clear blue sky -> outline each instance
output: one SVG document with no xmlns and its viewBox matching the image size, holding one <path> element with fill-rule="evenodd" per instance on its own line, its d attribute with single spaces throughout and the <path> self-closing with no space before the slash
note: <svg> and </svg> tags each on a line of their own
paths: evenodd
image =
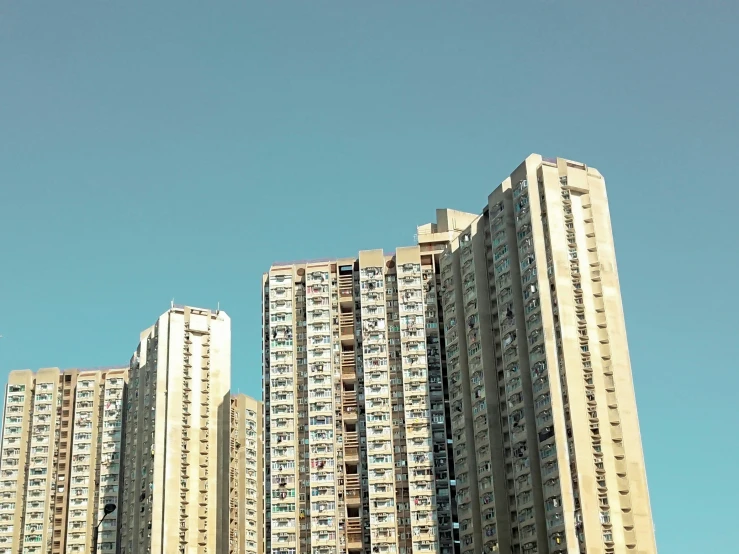
<svg viewBox="0 0 739 554">
<path fill-rule="evenodd" d="M 737 403 L 739 338 L 737 284 L 738 256 L 736 157 L 739 150 L 737 1 L 639 1 L 439 2 L 275 1 L 0 1 L 0 335 L 0 379 L 12 368 L 85 367 L 126 363 L 142 331 L 171 301 L 224 308 L 233 319 L 233 386 L 246 393 L 260 395 L 260 276 L 274 260 L 350 255 L 367 248 L 412 244 L 415 225 L 431 220 L 438 206 L 479 212 L 489 192 L 531 152 L 577 159 L 600 169 L 607 179 L 658 542 L 662 553 L 727 552 L 735 547 L 737 483 Z"/>
</svg>

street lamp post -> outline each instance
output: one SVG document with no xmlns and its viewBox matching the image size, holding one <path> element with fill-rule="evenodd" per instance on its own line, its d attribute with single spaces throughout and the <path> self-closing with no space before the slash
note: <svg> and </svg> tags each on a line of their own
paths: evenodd
<svg viewBox="0 0 739 554">
<path fill-rule="evenodd" d="M 105 505 L 103 509 L 104 513 L 102 518 L 94 528 L 93 530 L 92 547 L 92 554 L 97 554 L 97 549 L 99 528 L 102 523 L 109 514 L 116 510 L 116 504 L 110 503 Z"/>
</svg>

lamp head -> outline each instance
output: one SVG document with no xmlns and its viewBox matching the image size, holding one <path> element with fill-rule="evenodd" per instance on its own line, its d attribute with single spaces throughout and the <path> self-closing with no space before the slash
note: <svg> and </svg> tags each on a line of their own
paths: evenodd
<svg viewBox="0 0 739 554">
<path fill-rule="evenodd" d="M 113 503 L 109 503 L 104 506 L 103 511 L 104 509 L 104 514 L 107 515 L 111 513 L 116 510 L 117 506 Z"/>
</svg>

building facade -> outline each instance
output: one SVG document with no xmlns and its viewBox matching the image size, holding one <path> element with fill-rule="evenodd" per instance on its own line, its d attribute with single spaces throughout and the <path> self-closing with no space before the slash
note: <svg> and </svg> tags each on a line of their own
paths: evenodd
<svg viewBox="0 0 739 554">
<path fill-rule="evenodd" d="M 120 505 L 120 483 L 122 475 L 122 450 L 124 386 L 127 380 L 127 368 L 107 372 L 80 371 L 77 377 L 77 388 L 75 396 L 74 420 L 69 487 L 68 519 L 66 549 L 67 553 L 90 552 L 95 545 L 96 551 L 105 554 L 116 554 L 118 550 L 118 509 L 105 517 L 103 509 L 106 504 Z M 96 545 L 93 544 L 93 528 L 101 521 Z"/>
<path fill-rule="evenodd" d="M 364 250 L 357 257 L 273 265 L 263 279 L 263 404 L 244 395 L 230 395 L 230 320 L 224 312 L 174 306 L 144 332 L 128 367 L 61 371 L 55 368 L 11 372 L 6 390 L 0 457 L 0 554 L 56 554 L 89 552 L 105 503 L 119 506 L 101 525 L 96 551 L 102 554 L 200 553 L 339 554 L 617 553 L 656 554 L 656 548 L 605 185 L 600 172 L 581 163 L 532 155 L 492 192 L 481 214 L 438 209 L 437 221 L 417 228 L 417 245 L 392 251 Z"/>
<path fill-rule="evenodd" d="M 605 185 L 599 171 L 576 162 L 531 156 L 490 195 L 485 211 L 452 239 L 441 257 L 441 285 L 461 546 L 463 554 L 502 552 L 560 554 L 578 552 L 599 553 L 634 552 L 653 554 L 656 550 Z"/>
<path fill-rule="evenodd" d="M 230 453 L 230 471 L 229 534 L 230 554 L 262 554 L 264 550 L 264 519 L 263 416 L 263 406 L 262 402 L 241 394 L 232 394 L 230 400 Z"/>
<path fill-rule="evenodd" d="M 139 346 L 130 363 L 129 390 L 126 408 L 126 426 L 123 495 L 121 513 L 121 553 L 126 554 L 167 553 L 192 554 L 226 554 L 229 550 L 229 475 L 230 364 L 231 332 L 229 316 L 223 312 L 173 305 L 153 326 L 142 333 Z"/>
<path fill-rule="evenodd" d="M 601 173 L 580 163 L 532 155 L 490 195 L 482 214 L 437 210 L 437 222 L 417 227 L 417 247 L 398 249 L 393 256 L 367 250 L 355 258 L 273 265 L 263 282 L 266 509 L 266 546 L 270 554 L 382 552 L 542 553 L 591 552 L 610 554 L 626 551 L 653 554 L 656 550 L 605 186 Z"/>
<path fill-rule="evenodd" d="M 44 368 L 34 373 L 28 370 L 11 371 L 6 388 L 2 443 L 0 454 L 0 551 L 4 554 L 51 554 L 89 552 L 93 549 L 91 529 L 101 520 L 105 503 L 120 504 L 119 493 L 122 422 L 122 405 L 128 368 L 104 368 L 97 370 L 60 370 L 56 368 Z M 107 516 L 100 530 L 97 552 L 114 554 L 118 540 L 116 511 Z"/>
<path fill-rule="evenodd" d="M 438 318 L 434 255 L 424 255 L 417 245 L 386 255 L 380 250 L 360 252 L 358 258 L 274 265 L 264 279 L 264 365 L 266 501 L 266 546 L 272 554 L 308 553 L 312 554 L 440 552 L 446 554 L 454 552 L 452 497 L 442 372 L 442 350 Z"/>
</svg>

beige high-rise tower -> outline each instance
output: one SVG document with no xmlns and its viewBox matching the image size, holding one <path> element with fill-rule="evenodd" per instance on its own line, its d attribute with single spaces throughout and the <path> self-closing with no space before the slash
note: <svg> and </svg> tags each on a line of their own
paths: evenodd
<svg viewBox="0 0 739 554">
<path fill-rule="evenodd" d="M 229 534 L 230 554 L 262 554 L 264 550 L 264 493 L 263 442 L 263 403 L 243 394 L 231 395 L 230 444 L 231 459 L 230 475 Z"/>
<path fill-rule="evenodd" d="M 226 554 L 229 550 L 229 432 L 230 402 L 229 398 L 231 335 L 230 320 L 225 312 L 173 305 L 153 326 L 142 333 L 139 347 L 130 364 L 129 390 L 127 404 L 123 499 L 121 513 L 121 554 Z"/>
<path fill-rule="evenodd" d="M 434 552 L 542 554 L 631 552 L 653 554 L 656 550 L 605 186 L 599 171 L 580 163 L 532 155 L 491 194 L 482 215 L 438 209 L 436 222 L 417 227 L 417 247 L 398 249 L 394 257 L 378 251 L 362 251 L 358 258 L 275 264 L 264 278 L 264 390 L 266 421 L 266 541 L 269 554 L 364 552 Z M 453 445 L 453 459 L 446 458 L 447 441 Z"/>
<path fill-rule="evenodd" d="M 452 504 L 448 458 L 434 259 L 415 245 L 388 255 L 379 250 L 363 251 L 355 258 L 273 265 L 264 279 L 264 373 L 267 514 L 266 533 L 267 551 L 273 554 L 410 553 L 423 552 L 449 554 L 453 553 Z"/>
<path fill-rule="evenodd" d="M 605 185 L 599 172 L 580 163 L 532 155 L 490 195 L 485 211 L 454 237 L 441 256 L 441 284 L 456 477 L 461 549 L 463 554 L 503 552 L 569 554 L 579 552 L 611 554 L 626 552 L 653 554 L 656 550 Z M 434 241 L 428 228 L 419 228 L 419 242 Z"/>
<path fill-rule="evenodd" d="M 5 399 L 5 413 L 0 461 L 0 554 L 88 553 L 92 548 L 92 529 L 102 518 L 105 503 L 119 504 L 122 410 L 127 368 L 104 368 L 96 370 L 60 370 L 56 368 L 45 368 L 34 373 L 28 370 L 12 371 L 9 376 Z M 118 540 L 117 511 L 107 516 L 100 529 L 96 551 L 102 554 L 115 554 Z"/>
</svg>

